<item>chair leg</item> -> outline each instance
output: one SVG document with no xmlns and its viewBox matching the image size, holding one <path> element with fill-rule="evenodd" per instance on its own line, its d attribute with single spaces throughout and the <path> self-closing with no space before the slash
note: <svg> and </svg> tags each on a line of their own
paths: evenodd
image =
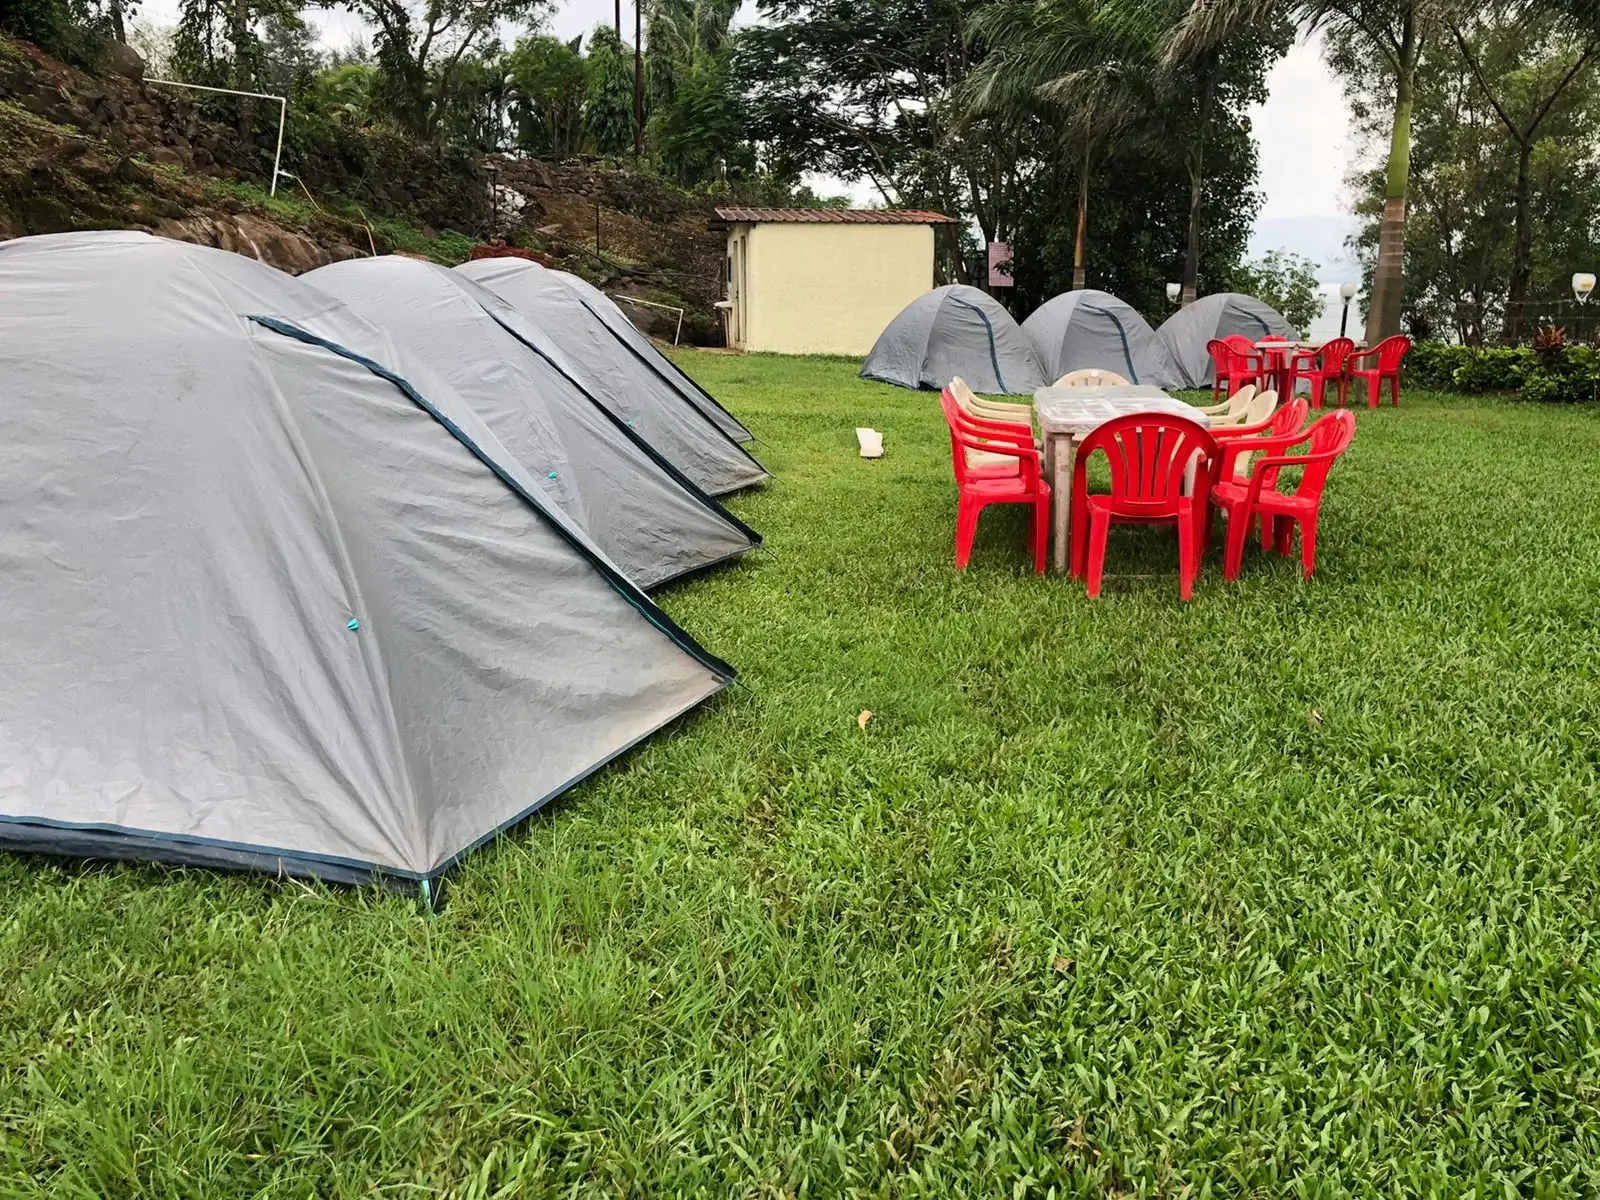
<svg viewBox="0 0 1600 1200">
<path fill-rule="evenodd" d="M 956 543 L 955 566 L 957 571 L 964 571 L 968 565 L 977 527 L 978 519 L 982 504 L 963 495 L 959 501 L 956 528 Z"/>
<path fill-rule="evenodd" d="M 1110 522 L 1109 514 L 1092 511 L 1089 515 L 1089 536 L 1086 550 L 1087 562 L 1087 594 L 1092 598 L 1099 596 L 1103 578 L 1104 560 Z"/>
<path fill-rule="evenodd" d="M 1051 508 L 1049 495 L 1033 501 L 1034 514 L 1033 545 L 1035 573 L 1041 576 L 1045 575 L 1049 541 Z"/>
<path fill-rule="evenodd" d="M 1310 383 L 1311 393 L 1311 405 L 1314 410 L 1319 410 L 1323 407 L 1325 382 L 1323 376 L 1306 376 Z"/>
<path fill-rule="evenodd" d="M 1281 556 L 1287 556 L 1291 553 L 1294 527 L 1294 518 L 1286 516 L 1279 516 L 1273 521 L 1274 531 L 1274 550 Z"/>
<path fill-rule="evenodd" d="M 1313 576 L 1317 535 L 1317 514 L 1313 514 L 1301 522 L 1301 553 L 1304 578 L 1309 579 Z"/>
<path fill-rule="evenodd" d="M 1192 600 L 1194 584 L 1199 572 L 1198 544 L 1200 537 L 1200 531 L 1194 516 L 1180 511 L 1177 527 L 1180 579 L 1180 596 L 1183 601 Z"/>
<path fill-rule="evenodd" d="M 1368 405 L 1369 409 L 1376 409 L 1379 405 L 1381 397 L 1381 380 L 1376 376 L 1370 376 L 1365 378 Z"/>
<path fill-rule="evenodd" d="M 1399 377 L 1396 375 L 1391 377 L 1392 406 L 1397 408 L 1399 403 Z"/>
<path fill-rule="evenodd" d="M 1069 524 L 1069 560 L 1072 579 L 1084 579 L 1087 563 L 1088 523 L 1089 510 L 1085 496 L 1073 495 Z"/>
<path fill-rule="evenodd" d="M 1240 571 L 1245 542 L 1254 517 L 1243 504 L 1229 509 L 1224 555 L 1224 578 L 1229 581 L 1236 580 Z"/>
<path fill-rule="evenodd" d="M 1336 384 L 1336 392 L 1337 402 L 1341 408 L 1348 405 L 1349 381 L 1348 377 L 1341 375 Z"/>
</svg>

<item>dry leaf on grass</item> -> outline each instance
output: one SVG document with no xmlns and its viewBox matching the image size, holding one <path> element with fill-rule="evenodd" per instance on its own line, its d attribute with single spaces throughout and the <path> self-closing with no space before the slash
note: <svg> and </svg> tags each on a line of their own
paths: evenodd
<svg viewBox="0 0 1600 1200">
<path fill-rule="evenodd" d="M 856 720 L 859 728 L 864 731 L 874 714 L 871 710 L 863 709 Z"/>
</svg>

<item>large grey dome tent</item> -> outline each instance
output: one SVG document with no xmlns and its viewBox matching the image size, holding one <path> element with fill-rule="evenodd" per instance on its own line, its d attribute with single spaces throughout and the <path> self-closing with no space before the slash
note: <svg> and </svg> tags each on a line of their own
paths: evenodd
<svg viewBox="0 0 1600 1200">
<path fill-rule="evenodd" d="M 1270 337 L 1298 338 L 1298 333 L 1285 317 L 1260 300 L 1241 293 L 1219 293 L 1204 297 L 1182 308 L 1168 319 L 1156 332 L 1169 357 L 1181 373 L 1185 385 L 1192 388 L 1209 387 L 1215 381 L 1214 364 L 1206 347 L 1210 341 L 1238 334 L 1254 341 Z"/>
<path fill-rule="evenodd" d="M 1021 325 L 1050 380 L 1075 370 L 1096 368 L 1115 372 L 1133 383 L 1163 388 L 1182 388 L 1186 381 L 1171 361 L 1157 334 L 1137 311 L 1114 295 L 1101 291 L 1086 289 L 1061 293 L 1037 309 Z"/>
<path fill-rule="evenodd" d="M 573 359 L 589 368 L 603 391 L 641 390 L 660 397 L 661 402 L 685 401 L 738 442 L 752 441 L 752 434 L 713 397 L 657 350 L 612 299 L 580 277 L 516 257 L 493 257 L 466 262 L 455 269 L 501 297 L 547 333 Z"/>
<path fill-rule="evenodd" d="M 465 404 L 376 330 L 315 289 L 238 255 L 127 233 L 18 239 L 0 246 L 0 524 L 5 601 L 0 607 L 0 848 L 228 866 L 346 881 L 431 879 L 472 848 L 725 686 L 732 677 L 614 567 Z"/>
<path fill-rule="evenodd" d="M 953 377 L 960 376 L 977 392 L 992 394 L 1029 394 L 1049 382 L 1022 329 L 997 301 L 975 287 L 949 284 L 924 294 L 901 311 L 879 337 L 861 368 L 860 376 L 905 387 L 943 389 Z"/>
<path fill-rule="evenodd" d="M 349 305 L 359 315 L 377 325 L 450 384 L 494 432 L 507 449 L 542 480 L 542 487 L 638 585 L 650 587 L 749 550 L 760 539 L 652 448 L 642 436 L 586 392 L 538 347 L 537 334 L 496 296 L 446 268 L 408 257 L 349 259 L 301 277 Z"/>
</svg>

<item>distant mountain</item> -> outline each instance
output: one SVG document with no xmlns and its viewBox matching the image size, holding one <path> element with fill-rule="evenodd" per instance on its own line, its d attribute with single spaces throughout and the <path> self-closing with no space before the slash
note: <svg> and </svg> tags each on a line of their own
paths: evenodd
<svg viewBox="0 0 1600 1200">
<path fill-rule="evenodd" d="M 1347 214 L 1324 215 L 1258 219 L 1247 246 L 1252 257 L 1258 257 L 1271 250 L 1280 249 L 1306 256 L 1318 265 L 1319 282 L 1334 284 L 1359 277 L 1359 273 L 1345 248 L 1345 240 L 1359 229 L 1359 220 Z"/>
</svg>

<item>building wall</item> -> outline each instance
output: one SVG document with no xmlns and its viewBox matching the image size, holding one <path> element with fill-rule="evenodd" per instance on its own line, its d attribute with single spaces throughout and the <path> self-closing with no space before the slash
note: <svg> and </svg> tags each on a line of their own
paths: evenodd
<svg viewBox="0 0 1600 1200">
<path fill-rule="evenodd" d="M 864 356 L 890 321 L 908 304 L 933 287 L 934 231 L 929 225 L 813 224 L 775 222 L 736 226 L 730 232 L 730 249 L 735 239 L 745 238 L 739 249 L 744 258 L 744 295 L 731 297 L 741 310 L 742 349 L 790 354 L 829 354 Z"/>
</svg>

